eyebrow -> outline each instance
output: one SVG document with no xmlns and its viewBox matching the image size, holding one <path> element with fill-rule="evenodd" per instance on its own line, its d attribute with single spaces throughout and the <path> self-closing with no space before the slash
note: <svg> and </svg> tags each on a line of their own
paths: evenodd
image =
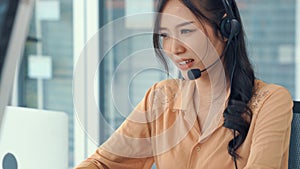
<svg viewBox="0 0 300 169">
<path fill-rule="evenodd" d="M 176 25 L 176 28 L 188 25 L 194 23 L 194 21 L 187 21 L 189 22 L 184 22 L 180 24 Z M 166 30 L 168 28 L 161 27 L 158 29 L 162 30 Z"/>
</svg>

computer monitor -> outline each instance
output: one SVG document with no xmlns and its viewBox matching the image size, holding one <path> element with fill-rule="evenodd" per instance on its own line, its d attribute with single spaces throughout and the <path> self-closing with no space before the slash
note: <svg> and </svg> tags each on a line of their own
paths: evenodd
<svg viewBox="0 0 300 169">
<path fill-rule="evenodd" d="M 34 0 L 0 0 L 0 130 L 2 124 L 4 113 L 5 106 L 7 105 L 10 97 L 11 91 L 16 70 L 18 69 L 21 58 L 23 54 L 24 44 L 26 40 L 29 28 L 29 24 L 31 19 L 33 7 L 34 5 Z"/>
<path fill-rule="evenodd" d="M 3 168 L 0 169 L 68 169 L 68 116 L 65 112 L 49 110 L 42 110 L 30 108 L 7 106 L 5 110 L 6 111 L 3 122 L 2 131 L 0 134 L 0 164 Z"/>
</svg>

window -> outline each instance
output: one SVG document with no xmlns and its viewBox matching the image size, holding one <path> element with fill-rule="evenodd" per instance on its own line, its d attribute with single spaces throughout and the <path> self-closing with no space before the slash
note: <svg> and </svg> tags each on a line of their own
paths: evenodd
<svg viewBox="0 0 300 169">
<path fill-rule="evenodd" d="M 135 23 L 135 14 L 145 12 L 150 12 L 154 10 L 155 0 L 111 0 L 107 1 L 85 0 L 53 0 L 52 6 L 43 9 L 43 2 L 49 3 L 51 1 L 40 1 L 42 4 L 36 7 L 44 10 L 36 10 L 32 21 L 29 40 L 26 44 L 24 56 L 18 79 L 17 96 L 13 98 L 15 104 L 21 106 L 63 111 L 69 115 L 69 167 L 71 168 L 92 153 L 99 144 L 103 143 L 122 122 L 135 106 L 143 97 L 148 88 L 158 81 L 168 78 L 163 71 L 163 67 L 157 61 L 152 50 L 151 22 L 143 18 L 138 22 L 146 22 L 142 25 Z M 255 69 L 257 77 L 271 83 L 276 83 L 284 86 L 289 89 L 294 99 L 300 99 L 300 38 L 299 34 L 300 28 L 298 21 L 300 17 L 300 2 L 293 0 L 263 0 L 259 1 L 251 0 L 241 0 L 238 4 L 246 32 L 249 55 Z M 46 78 L 29 77 L 31 57 L 43 57 L 48 60 L 45 65 L 51 64 L 51 76 Z M 74 77 L 76 75 L 80 76 L 78 85 L 82 85 L 82 90 L 78 90 L 81 97 L 75 99 L 80 104 L 77 108 L 74 102 Z M 92 45 L 92 55 L 85 55 L 89 50 Z M 125 29 L 119 29 L 118 24 L 122 25 Z M 171 76 L 177 71 L 172 69 Z M 152 17 L 145 14 L 144 17 Z M 102 39 L 104 32 L 106 36 Z M 76 72 L 80 68 L 80 73 Z M 95 107 L 90 106 L 95 103 Z"/>
</svg>

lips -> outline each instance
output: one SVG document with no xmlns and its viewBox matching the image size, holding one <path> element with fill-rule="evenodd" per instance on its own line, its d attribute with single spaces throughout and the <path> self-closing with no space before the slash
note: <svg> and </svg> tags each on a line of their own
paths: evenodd
<svg viewBox="0 0 300 169">
<path fill-rule="evenodd" d="M 178 65 L 178 67 L 182 70 L 186 70 L 192 67 L 194 62 L 194 59 L 181 59 L 177 61 Z"/>
<path fill-rule="evenodd" d="M 184 61 L 179 62 L 179 65 L 182 65 L 187 64 L 194 61 L 193 59 L 189 59 Z"/>
</svg>

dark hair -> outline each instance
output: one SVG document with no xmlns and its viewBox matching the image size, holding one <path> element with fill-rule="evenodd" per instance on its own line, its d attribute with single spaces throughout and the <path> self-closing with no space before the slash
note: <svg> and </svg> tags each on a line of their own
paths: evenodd
<svg viewBox="0 0 300 169">
<path fill-rule="evenodd" d="M 241 23 L 241 29 L 238 35 L 228 44 L 228 48 L 224 50 L 223 54 L 224 64 L 226 75 L 231 81 L 231 92 L 229 98 L 228 105 L 223 113 L 224 120 L 223 127 L 233 130 L 233 139 L 228 144 L 228 152 L 236 162 L 235 160 L 240 157 L 236 152 L 236 151 L 244 141 L 247 135 L 252 117 L 252 110 L 247 106 L 253 94 L 254 82 L 255 79 L 254 72 L 248 57 L 245 45 L 245 35 L 237 6 L 234 0 L 228 0 L 236 18 Z M 220 23 L 226 12 L 221 0 L 181 0 L 182 3 L 197 17 L 200 22 L 204 21 L 210 24 L 214 30 L 215 35 L 221 38 L 219 28 Z M 153 44 L 157 55 L 165 66 L 166 71 L 168 71 L 168 65 L 167 61 L 164 57 L 160 43 L 158 31 L 160 23 L 160 15 L 157 15 L 154 29 L 153 40 Z M 159 0 L 158 5 L 158 12 L 162 12 L 168 0 Z"/>
</svg>

